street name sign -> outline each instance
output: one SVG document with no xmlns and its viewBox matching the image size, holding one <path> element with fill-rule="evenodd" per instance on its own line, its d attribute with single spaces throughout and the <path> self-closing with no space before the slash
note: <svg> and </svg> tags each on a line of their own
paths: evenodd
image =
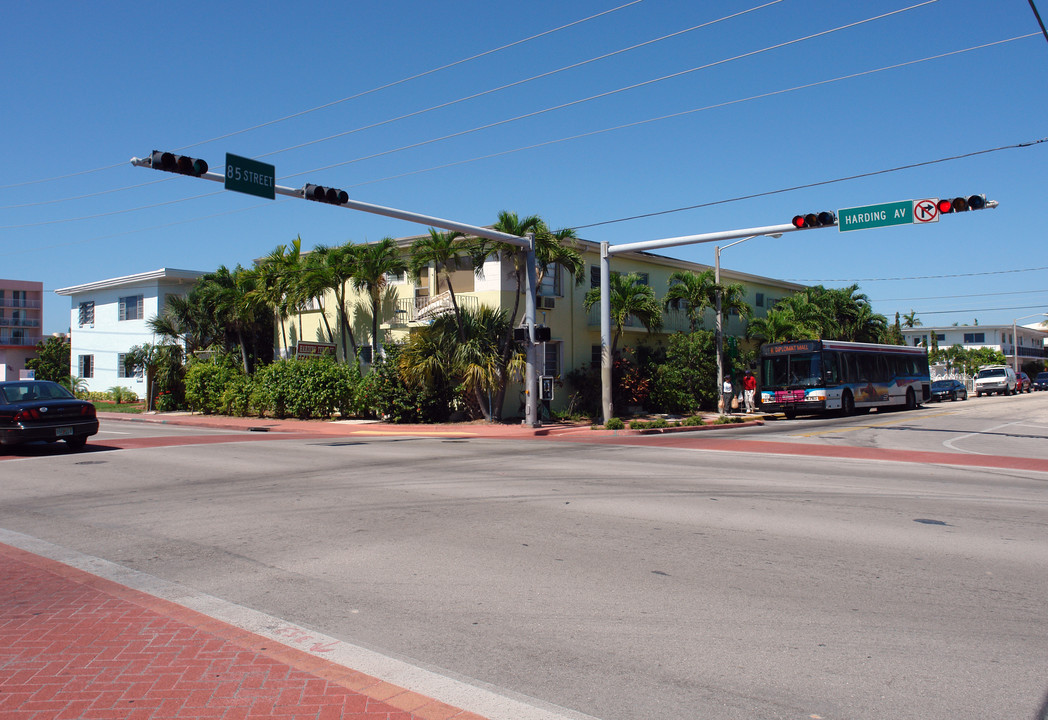
<svg viewBox="0 0 1048 720">
<path fill-rule="evenodd" d="M 884 227 L 908 224 L 924 224 L 938 221 L 937 199 L 899 201 L 853 208 L 842 209 L 838 210 L 838 227 L 840 232 Z"/>
<path fill-rule="evenodd" d="M 225 189 L 248 194 L 269 199 L 275 199 L 275 166 L 255 160 L 227 153 L 225 167 Z"/>
</svg>

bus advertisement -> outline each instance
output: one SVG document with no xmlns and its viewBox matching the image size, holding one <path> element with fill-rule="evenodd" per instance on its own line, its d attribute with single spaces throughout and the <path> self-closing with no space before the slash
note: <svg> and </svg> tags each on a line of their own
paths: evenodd
<svg viewBox="0 0 1048 720">
<path fill-rule="evenodd" d="M 788 418 L 803 414 L 838 411 L 845 415 L 868 411 L 873 408 L 895 406 L 913 409 L 930 399 L 930 378 L 927 352 L 926 348 L 824 340 L 808 340 L 762 345 L 760 356 L 760 408 L 766 412 L 784 412 Z"/>
</svg>

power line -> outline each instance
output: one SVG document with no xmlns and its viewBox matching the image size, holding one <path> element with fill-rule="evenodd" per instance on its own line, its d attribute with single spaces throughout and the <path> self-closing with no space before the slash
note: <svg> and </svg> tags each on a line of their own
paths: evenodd
<svg viewBox="0 0 1048 720">
<path fill-rule="evenodd" d="M 807 282 L 815 283 L 844 282 L 849 283 L 862 282 L 900 281 L 955 278 L 1008 274 L 1048 270 L 1048 267 L 1036 267 L 1019 269 L 938 275 L 913 276 L 909 277 L 868 278 L 836 279 L 802 279 L 791 278 L 787 281 L 802 283 Z"/>
<path fill-rule="evenodd" d="M 917 4 L 798 38 L 702 65 L 583 98 L 460 131 L 399 147 L 285 176 L 294 177 L 345 166 L 450 139 L 459 137 L 541 115 L 665 81 L 761 54 L 851 28 L 922 7 L 940 0 L 926 0 Z"/>
<path fill-rule="evenodd" d="M 992 308 L 981 308 L 958 310 L 934 311 L 925 311 L 917 312 L 918 315 L 945 314 L 976 313 L 980 313 L 1009 310 L 1036 309 L 1046 308 L 1045 304 L 1040 305 L 1024 306 L 1016 306 Z"/>
<path fill-rule="evenodd" d="M 1040 290 L 1014 291 L 1008 292 L 986 293 L 978 293 L 955 295 L 942 295 L 921 297 L 899 298 L 871 299 L 870 302 L 903 302 L 928 300 L 949 299 L 980 297 L 987 297 L 1011 295 L 1044 293 L 1048 292 L 1048 290 Z"/>
<path fill-rule="evenodd" d="M 177 150 L 184 150 L 204 144 L 246 133 L 308 114 L 439 72 L 513 47 L 601 17 L 640 3 L 644 0 L 632 0 L 621 5 L 525 38 L 395 81 L 360 92 L 350 96 L 243 129 L 183 146 Z M 78 176 L 126 166 L 126 160 L 118 163 L 58 176 L 4 185 L 0 185 L 0 190 L 66 179 Z"/>
</svg>

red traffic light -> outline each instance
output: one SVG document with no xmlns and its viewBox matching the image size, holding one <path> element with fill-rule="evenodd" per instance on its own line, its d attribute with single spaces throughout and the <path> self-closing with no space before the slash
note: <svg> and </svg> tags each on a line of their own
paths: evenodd
<svg viewBox="0 0 1048 720">
<path fill-rule="evenodd" d="M 798 229 L 830 226 L 835 225 L 837 220 L 836 215 L 832 212 L 824 211 L 817 213 L 812 213 L 794 216 L 791 223 Z"/>
<path fill-rule="evenodd" d="M 944 198 L 938 201 L 937 206 L 940 214 L 947 214 L 953 212 L 963 212 L 969 210 L 979 210 L 987 207 L 987 201 L 985 195 L 978 194 L 966 197 Z"/>
</svg>

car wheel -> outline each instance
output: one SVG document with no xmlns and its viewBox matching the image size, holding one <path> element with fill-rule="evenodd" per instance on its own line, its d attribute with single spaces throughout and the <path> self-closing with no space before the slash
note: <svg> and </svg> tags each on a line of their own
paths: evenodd
<svg viewBox="0 0 1048 720">
<path fill-rule="evenodd" d="M 846 390 L 843 394 L 841 400 L 841 411 L 842 415 L 847 416 L 853 415 L 855 412 L 855 408 L 854 399 L 850 391 Z"/>
<path fill-rule="evenodd" d="M 915 394 L 912 388 L 907 390 L 906 396 L 905 409 L 908 410 L 915 410 L 918 406 L 916 399 Z"/>
<path fill-rule="evenodd" d="M 71 450 L 80 450 L 84 448 L 87 442 L 87 436 L 73 436 L 75 437 L 66 438 L 65 442 Z"/>
<path fill-rule="evenodd" d="M 968 394 L 966 390 L 965 390 L 961 398 L 961 400 L 962 400 L 966 401 L 968 398 Z"/>
</svg>

